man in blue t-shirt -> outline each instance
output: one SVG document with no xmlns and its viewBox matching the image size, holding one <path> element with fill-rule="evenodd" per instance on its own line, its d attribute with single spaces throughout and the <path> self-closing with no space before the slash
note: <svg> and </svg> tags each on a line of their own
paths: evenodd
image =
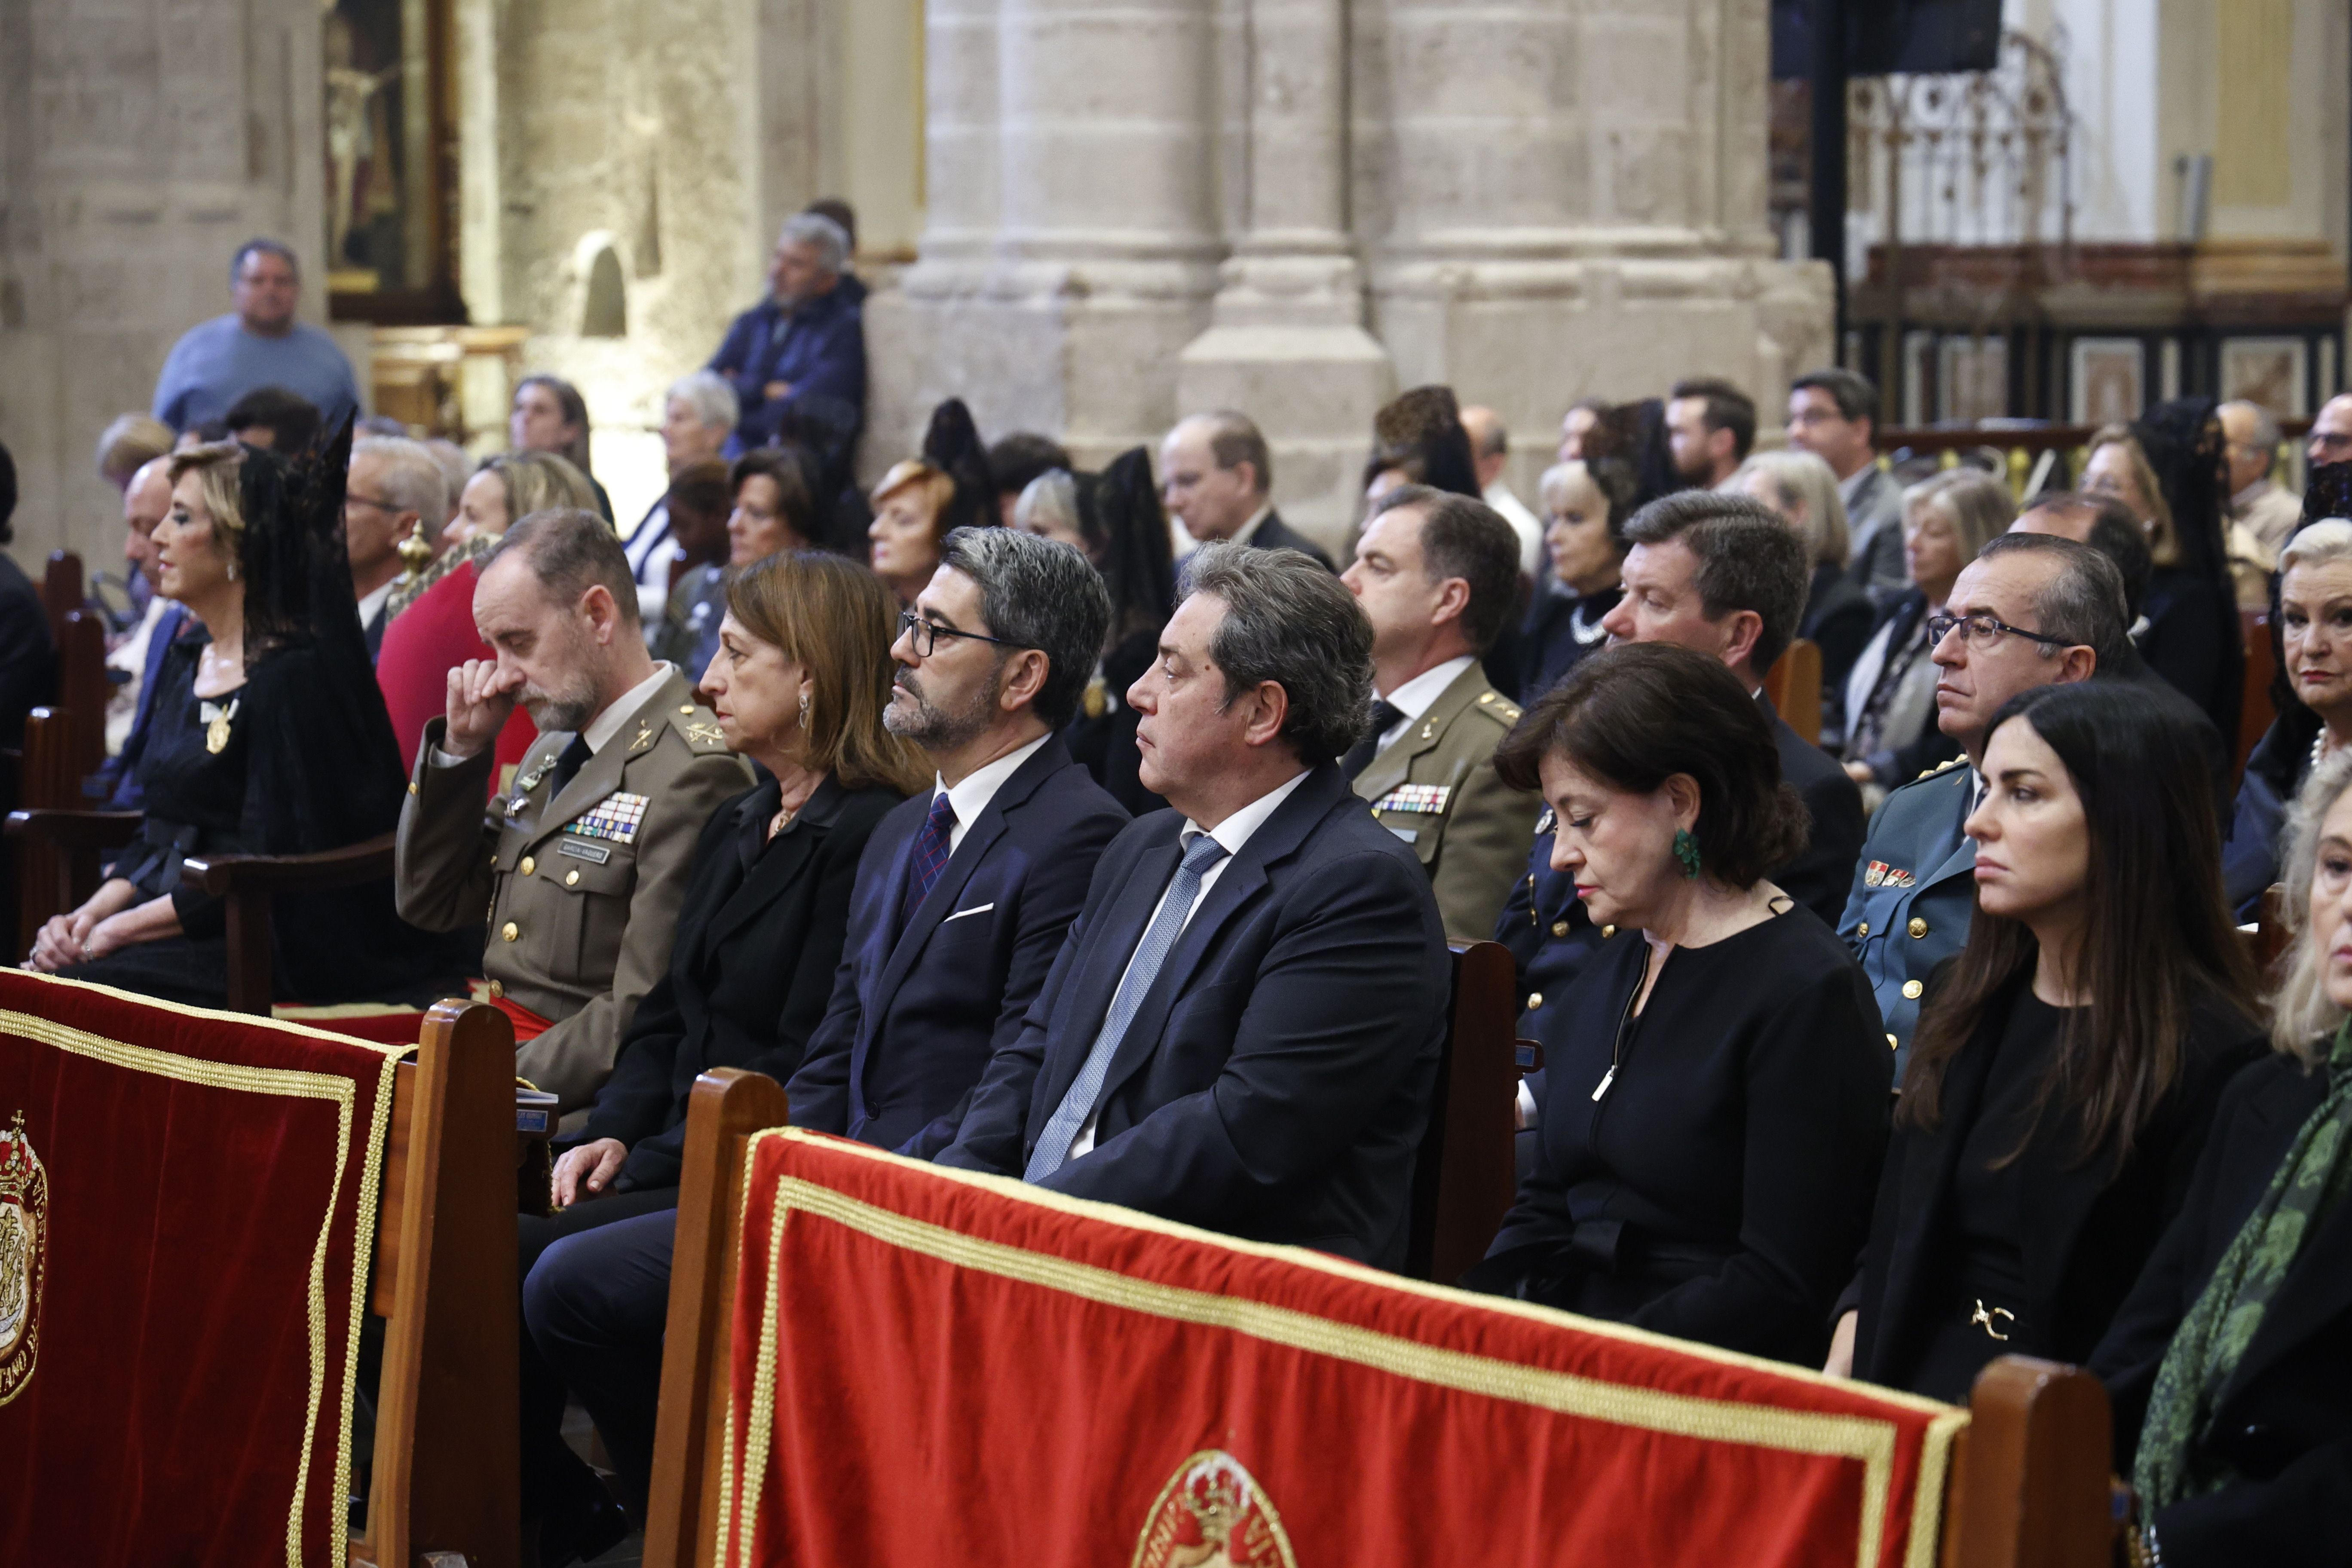
<svg viewBox="0 0 2352 1568">
<path fill-rule="evenodd" d="M 201 323 L 185 333 L 168 354 L 154 394 L 152 414 L 178 431 L 223 417 L 242 395 L 261 387 L 280 387 L 301 395 L 320 410 L 326 428 L 331 429 L 358 406 L 359 397 L 351 363 L 325 330 L 295 320 L 301 288 L 298 262 L 291 249 L 274 240 L 255 238 L 236 251 L 231 268 L 233 312 Z"/>
</svg>

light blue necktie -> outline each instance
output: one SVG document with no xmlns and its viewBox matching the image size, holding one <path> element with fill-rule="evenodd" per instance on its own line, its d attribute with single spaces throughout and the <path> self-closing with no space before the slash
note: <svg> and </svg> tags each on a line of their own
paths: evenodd
<svg viewBox="0 0 2352 1568">
<path fill-rule="evenodd" d="M 1187 847 L 1165 898 L 1134 954 L 1087 1059 L 1043 1131 L 1024 1173 L 1024 1180 L 1034 1182 L 1055 1172 L 1066 1162 L 1070 1148 L 1101 1091 L 1112 1060 L 1129 1026 L 1176 942 L 1199 895 L 1203 876 L 1228 851 L 1212 837 L 1202 832 Z"/>
</svg>

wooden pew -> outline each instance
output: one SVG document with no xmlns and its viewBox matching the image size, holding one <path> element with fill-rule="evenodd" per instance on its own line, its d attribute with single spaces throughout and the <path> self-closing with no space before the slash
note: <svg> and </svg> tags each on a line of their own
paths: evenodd
<svg viewBox="0 0 2352 1568">
<path fill-rule="evenodd" d="M 1799 637 L 1778 658 L 1764 678 L 1764 689 L 1780 716 L 1809 744 L 1819 744 L 1822 726 L 1822 665 L 1819 646 Z"/>
<path fill-rule="evenodd" d="M 86 602 L 86 581 L 82 561 L 76 552 L 58 549 L 48 556 L 39 590 L 45 613 L 49 620 L 53 642 L 61 637 L 67 616 L 83 609 Z"/>
<path fill-rule="evenodd" d="M 436 1004 L 425 1016 L 415 1060 L 396 1068 L 370 1309 L 385 1320 L 368 1520 L 349 1543 L 352 1568 L 406 1568 L 430 1552 L 460 1552 L 470 1568 L 515 1568 L 520 1548 L 518 1227 L 514 1203 L 515 1127 L 512 1027 L 496 1008 L 451 1000 Z"/>
<path fill-rule="evenodd" d="M 131 841 L 142 820 L 138 814 L 92 811 L 80 795 L 75 715 L 63 709 L 37 708 L 26 721 L 19 803 L 8 815 L 5 830 L 14 850 L 18 930 L 24 945 L 51 917 L 77 908 L 97 889 L 100 860 Z"/>
<path fill-rule="evenodd" d="M 310 854 L 280 857 L 222 856 L 186 858 L 183 866 L 183 885 L 226 900 L 228 1008 L 233 1011 L 268 1016 L 273 999 L 271 949 L 271 896 L 281 893 L 330 890 L 388 878 L 394 873 L 395 835 L 387 834 L 354 846 Z"/>
<path fill-rule="evenodd" d="M 1517 1095 L 1515 973 L 1508 949 L 1490 942 L 1453 946 L 1453 994 L 1429 1119 L 1416 1163 L 1405 1272 L 1409 1277 L 1452 1285 L 1484 1256 L 1515 1195 L 1514 1112 Z"/>
<path fill-rule="evenodd" d="M 698 1077 L 689 1097 L 687 1142 L 666 1336 L 645 1568 L 680 1568 L 716 1562 L 721 1453 L 733 1352 L 727 1319 L 735 1293 L 746 1143 L 751 1133 L 786 1121 L 782 1087 L 761 1075 L 721 1068 Z M 2117 1532 L 2110 1504 L 2108 1403 L 2097 1380 L 2076 1367 L 2005 1356 L 1980 1373 L 1971 1395 L 1971 1426 L 1958 1439 L 1947 1484 L 1944 1533 L 1936 1558 L 1941 1568 L 2067 1568 L 2109 1562 Z"/>
</svg>

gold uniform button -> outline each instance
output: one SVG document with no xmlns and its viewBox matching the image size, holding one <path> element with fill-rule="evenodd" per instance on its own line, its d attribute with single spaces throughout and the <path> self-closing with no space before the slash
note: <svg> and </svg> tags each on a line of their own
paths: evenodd
<svg viewBox="0 0 2352 1568">
<path fill-rule="evenodd" d="M 564 881 L 567 887 L 576 886 L 580 879 L 580 873 L 576 868 L 567 872 Z"/>
<path fill-rule="evenodd" d="M 1915 917 L 1908 922 L 1907 931 L 1909 936 L 1914 939 L 1923 939 L 1928 932 L 1928 927 L 1924 919 Z"/>
<path fill-rule="evenodd" d="M 1870 927 L 1867 921 L 1858 923 L 1857 931 L 1859 936 L 1865 938 L 1870 935 Z"/>
<path fill-rule="evenodd" d="M 518 868 L 520 874 L 527 877 L 535 873 L 535 858 L 530 856 L 524 856 L 520 862 Z"/>
<path fill-rule="evenodd" d="M 1604 940 L 1612 939 L 1617 932 L 1617 928 L 1612 924 L 1602 926 L 1601 932 Z"/>
<path fill-rule="evenodd" d="M 1541 993 L 1530 993 L 1527 1000 L 1526 1011 L 1532 1011 L 1539 1009 L 1543 1004 L 1543 997 Z"/>
<path fill-rule="evenodd" d="M 512 942 L 518 940 L 520 933 L 518 925 L 513 921 L 505 923 L 501 929 L 500 934 L 503 941 Z"/>
<path fill-rule="evenodd" d="M 1885 1037 L 1890 1049 L 1900 1049 L 1899 1041 L 1895 1036 L 1890 1033 Z"/>
<path fill-rule="evenodd" d="M 1564 937 L 1569 933 L 1570 924 L 1565 920 L 1554 923 L 1550 930 L 1554 937 Z"/>
<path fill-rule="evenodd" d="M 502 998 L 505 994 L 502 983 L 492 979 L 488 984 L 487 989 L 488 996 L 494 1000 Z"/>
<path fill-rule="evenodd" d="M 418 784 L 412 780 L 407 784 L 407 791 L 413 797 L 419 794 Z"/>
<path fill-rule="evenodd" d="M 1905 983 L 1902 988 L 1902 995 L 1907 1000 L 1916 1000 L 1923 994 L 1924 985 L 1920 981 L 1913 980 Z"/>
</svg>

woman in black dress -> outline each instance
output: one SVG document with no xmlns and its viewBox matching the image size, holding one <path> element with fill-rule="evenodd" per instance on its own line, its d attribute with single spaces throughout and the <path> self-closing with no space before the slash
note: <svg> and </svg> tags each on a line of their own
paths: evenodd
<svg viewBox="0 0 2352 1568">
<path fill-rule="evenodd" d="M 1828 926 L 1763 877 L 1802 845 L 1808 816 L 1780 773 L 1778 750 L 1760 709 L 1718 660 L 1668 644 L 1633 644 L 1591 656 L 1538 703 L 1496 752 L 1497 772 L 1516 788 L 1539 788 L 1559 822 L 1551 864 L 1571 876 L 1593 921 L 1614 928 L 1558 1005 L 1566 1012 L 1546 1074 L 1536 1163 L 1487 1258 L 1463 1280 L 1471 1288 L 1759 1355 L 1817 1363 L 1829 1337 L 1829 1311 L 1863 1239 L 1886 1132 L 1889 1069 L 1877 1011 L 1860 967 Z"/>
<path fill-rule="evenodd" d="M 1964 950 L 1936 977 L 1912 1049 L 1854 1305 L 1841 1320 L 1828 1371 L 1962 1403 L 1981 1367 L 2003 1352 L 2078 1363 L 2095 1347 L 2183 1197 L 2223 1083 L 2263 1051 L 2251 963 L 2222 905 L 2211 792 L 2198 736 L 2188 721 L 2132 686 L 2089 682 L 2034 689 L 2006 704 L 1990 729 L 1984 762 L 1985 796 L 1965 826 L 1975 844 L 1978 903 Z"/>
<path fill-rule="evenodd" d="M 147 807 L 140 834 L 89 902 L 43 927 L 26 966 L 193 1005 L 220 1006 L 227 1000 L 225 900 L 181 886 L 182 863 L 190 855 L 296 855 L 347 847 L 394 831 L 404 794 L 399 753 L 359 622 L 340 529 L 349 429 L 329 448 L 293 459 L 229 442 L 192 447 L 172 458 L 173 508 L 156 531 L 158 591 L 184 604 L 202 628 L 179 637 L 164 655 L 138 773 Z M 398 920 L 388 879 L 326 893 L 277 895 L 272 900 L 274 990 L 279 999 L 309 1003 L 363 1000 L 425 1002 L 454 988 L 478 951 L 478 933 L 425 934 Z"/>
<path fill-rule="evenodd" d="M 2116 1467 L 2134 1484 L 2144 1562 L 2189 1568 L 2226 1564 L 2339 1564 L 2346 1560 L 2346 1510 L 2352 1486 L 2352 1207 L 2343 1200 L 2352 1181 L 2352 753 L 2337 752 L 2315 768 L 2296 802 L 2287 837 L 2284 909 L 2296 934 L 2272 1010 L 2272 1052 L 2227 1085 L 2180 1211 L 2088 1362 L 2110 1392 Z"/>
<path fill-rule="evenodd" d="M 1519 690 L 1529 702 L 1556 686 L 1577 663 L 1607 644 L 1601 621 L 1622 597 L 1622 567 L 1627 547 L 1622 532 L 1634 487 L 1632 468 L 1615 458 L 1566 460 L 1546 470 L 1539 482 L 1538 499 L 1546 517 L 1544 553 L 1519 637 Z"/>
</svg>

